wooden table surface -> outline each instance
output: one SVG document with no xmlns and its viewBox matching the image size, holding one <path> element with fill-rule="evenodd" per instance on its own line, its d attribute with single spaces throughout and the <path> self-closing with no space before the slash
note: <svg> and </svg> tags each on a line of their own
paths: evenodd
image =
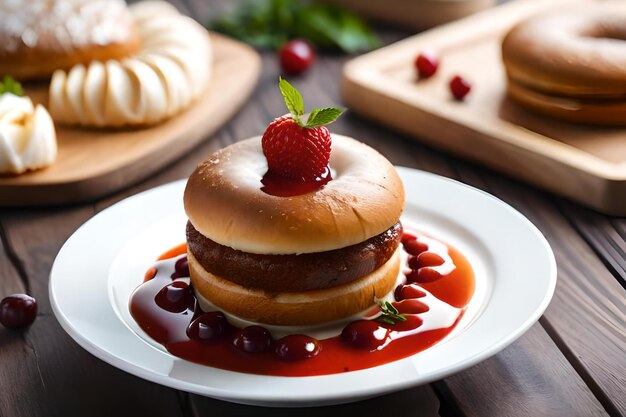
<svg viewBox="0 0 626 417">
<path fill-rule="evenodd" d="M 348 113 L 332 126 L 332 131 L 356 137 L 378 149 L 395 164 L 420 169 L 459 180 L 497 196 L 527 216 L 544 234 L 554 250 L 558 266 L 558 281 L 555 296 L 542 318 L 522 337 L 495 356 L 467 370 L 437 382 L 361 402 L 318 409 L 270 409 L 228 403 L 160 386 L 118 370 L 81 349 L 62 329 L 52 313 L 48 295 L 48 279 L 51 265 L 62 244 L 81 224 L 105 208 L 130 195 L 170 181 L 187 177 L 196 165 L 210 153 L 233 142 L 262 133 L 269 120 L 285 111 L 276 83 L 279 72 L 274 53 L 263 53 L 264 70 L 253 97 L 225 127 L 187 155 L 151 178 L 92 204 L 21 209 L 0 209 L 0 297 L 16 292 L 32 293 L 39 301 L 39 314 L 34 324 L 23 333 L 0 328 L 0 417 L 25 416 L 269 416 L 312 415 L 409 416 L 626 416 L 626 219 L 608 217 L 425 146 Z M 290 79 L 303 93 L 308 106 L 340 104 L 338 82 L 342 66 L 349 56 L 322 55 L 306 75 Z M 213 5 L 201 0 L 174 2 L 183 11 L 204 22 L 215 12 Z M 386 41 L 399 39 L 407 34 L 387 28 L 380 31 Z"/>
</svg>

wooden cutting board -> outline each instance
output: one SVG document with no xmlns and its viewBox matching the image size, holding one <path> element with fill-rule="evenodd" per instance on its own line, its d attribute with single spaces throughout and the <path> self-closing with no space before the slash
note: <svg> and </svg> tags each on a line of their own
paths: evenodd
<svg viewBox="0 0 626 417">
<path fill-rule="evenodd" d="M 506 95 L 506 80 L 500 53 L 501 39 L 511 26 L 526 16 L 554 7 L 566 8 L 576 3 L 592 2 L 597 0 L 518 0 L 409 38 L 352 60 L 343 68 L 342 95 L 347 105 L 354 111 L 430 144 L 481 163 L 609 214 L 626 216 L 626 129 L 585 126 L 560 122 L 531 112 L 510 101 Z M 430 79 L 417 81 L 412 61 L 424 49 L 435 49 L 441 57 L 441 65 L 437 74 Z M 447 83 L 457 73 L 473 82 L 473 90 L 462 103 L 452 100 Z"/>
<path fill-rule="evenodd" d="M 211 84 L 207 92 L 190 108 L 175 117 L 155 126 L 138 129 L 88 129 L 57 126 L 57 132 L 59 151 L 57 160 L 51 167 L 19 176 L 0 176 L 0 206 L 10 206 L 62 204 L 92 200 L 144 179 L 176 159 L 206 139 L 229 119 L 247 99 L 256 85 L 261 71 L 261 61 L 256 51 L 247 45 L 219 35 L 210 33 L 215 56 Z M 26 94 L 38 102 L 47 103 L 47 84 L 26 88 Z"/>
</svg>

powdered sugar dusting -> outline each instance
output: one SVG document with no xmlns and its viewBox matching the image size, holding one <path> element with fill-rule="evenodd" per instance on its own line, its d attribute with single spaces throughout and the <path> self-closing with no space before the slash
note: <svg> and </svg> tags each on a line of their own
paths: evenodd
<svg viewBox="0 0 626 417">
<path fill-rule="evenodd" d="M 25 48 L 34 48 L 40 46 L 47 49 L 59 51 L 66 51 L 91 45 L 106 45 L 126 42 L 132 38 L 132 19 L 123 0 L 1 0 L 0 5 L 0 44 L 5 51 L 12 52 Z"/>
</svg>

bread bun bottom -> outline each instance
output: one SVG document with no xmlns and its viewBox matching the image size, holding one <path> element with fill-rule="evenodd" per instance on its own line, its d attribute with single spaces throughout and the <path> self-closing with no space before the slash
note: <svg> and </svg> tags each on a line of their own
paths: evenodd
<svg viewBox="0 0 626 417">
<path fill-rule="evenodd" d="M 246 288 L 206 271 L 188 250 L 188 261 L 192 285 L 197 293 L 227 313 L 249 321 L 273 325 L 312 325 L 325 323 L 341 319 L 356 314 L 374 305 L 374 298 L 381 298 L 394 288 L 400 269 L 400 249 L 398 248 L 387 262 L 371 273 L 349 283 L 327 289 L 298 292 L 273 293 L 255 288 Z"/>
<path fill-rule="evenodd" d="M 616 126 L 622 126 L 626 125 L 626 98 L 622 101 L 609 99 L 603 100 L 600 98 L 594 100 L 572 97 L 550 95 L 533 90 L 509 79 L 508 88 L 508 93 L 511 98 L 526 107 L 536 112 L 566 121 L 577 123 Z"/>
</svg>

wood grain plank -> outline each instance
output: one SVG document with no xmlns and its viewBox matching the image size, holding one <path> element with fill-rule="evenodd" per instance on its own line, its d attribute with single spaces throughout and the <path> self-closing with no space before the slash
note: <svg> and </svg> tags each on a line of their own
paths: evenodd
<svg viewBox="0 0 626 417">
<path fill-rule="evenodd" d="M 47 405 L 40 401 L 46 394 L 46 388 L 40 373 L 39 360 L 34 351 L 25 338 L 26 332 L 11 331 L 0 326 L 0 393 L 0 416 L 6 417 L 23 416 L 47 416 Z"/>
<path fill-rule="evenodd" d="M 14 331 L 0 327 L 0 394 L 0 416 L 11 416 L 16 405 L 29 401 L 31 393 L 40 397 L 44 394 L 44 388 L 37 366 L 37 361 L 32 350 L 26 342 L 25 336 L 29 331 Z M 5 246 L 3 239 L 0 239 L 0 299 L 14 293 L 27 293 L 27 283 L 23 280 L 7 254 L 8 247 Z M 37 415 L 34 410 L 26 408 L 22 415 L 26 416 Z M 14 389 L 15 385 L 27 389 Z M 5 233 L 0 233 L 1 237 Z"/>
<path fill-rule="evenodd" d="M 73 341 L 60 327 L 53 316 L 39 317 L 26 339 L 38 359 L 38 367 L 42 381 L 45 385 L 45 395 L 37 400 L 41 407 L 45 407 L 45 412 L 37 415 L 80 416 L 100 416 L 105 417 L 126 415 L 131 416 L 182 416 L 177 391 L 140 379 L 115 368 L 89 354 Z"/>
<path fill-rule="evenodd" d="M 626 414 L 626 296 L 626 292 L 582 238 L 563 216 L 556 206 L 549 201 L 550 196 L 537 192 L 529 187 L 511 181 L 491 172 L 485 172 L 478 181 L 475 169 L 460 169 L 460 176 L 462 180 L 494 194 L 522 212 L 541 230 L 553 248 L 558 266 L 558 280 L 554 297 L 544 316 L 542 322 L 552 338 L 588 385 L 605 408 L 612 415 L 617 416 Z"/>
<path fill-rule="evenodd" d="M 4 243 L 14 255 L 13 262 L 22 270 L 29 282 L 31 295 L 37 299 L 40 313 L 52 314 L 48 296 L 48 279 L 50 270 L 55 257 L 64 242 L 78 227 L 93 215 L 93 209 L 89 206 L 76 206 L 72 208 L 38 209 L 3 212 L 0 219 L 4 232 Z"/>
<path fill-rule="evenodd" d="M 5 239 L 4 234 L 5 235 L 1 222 L 0 225 L 0 299 L 8 295 L 15 293 L 28 293 L 28 282 L 20 277 L 20 271 L 17 270 L 10 257 L 11 256 L 15 256 L 9 252 L 9 247 L 5 245 L 4 241 Z"/>
<path fill-rule="evenodd" d="M 495 356 L 467 370 L 435 384 L 437 392 L 443 397 L 458 404 L 466 417 L 494 416 L 505 417 L 521 416 L 582 417 L 603 416 L 607 415 L 602 406 L 588 389 L 585 383 L 567 361 L 539 323 L 535 324 L 530 330 L 514 343 Z"/>
<path fill-rule="evenodd" d="M 149 415 L 182 416 L 177 392 L 143 380 L 123 372 L 97 359 L 78 346 L 61 328 L 52 314 L 48 294 L 48 277 L 53 260 L 66 238 L 81 224 L 93 215 L 93 208 L 89 206 L 77 206 L 60 209 L 38 209 L 15 211 L 1 211 L 0 219 L 4 232 L 4 244 L 9 245 L 11 253 L 15 254 L 14 262 L 21 264 L 30 284 L 31 294 L 38 298 L 39 314 L 34 324 L 24 333 L 0 329 L 0 413 L 3 417 L 22 416 L 74 416 Z M 13 281 L 21 282 L 15 270 L 9 274 Z M 84 279 L 89 279 L 88 270 Z"/>
<path fill-rule="evenodd" d="M 581 234 L 589 246 L 591 246 L 607 267 L 626 290 L 626 218 L 609 218 L 591 210 L 583 208 L 568 202 L 562 202 L 559 206 L 564 214 L 577 231 Z"/>
<path fill-rule="evenodd" d="M 306 407 L 295 410 L 288 408 L 256 407 L 225 402 L 198 396 L 192 396 L 192 405 L 193 415 L 197 417 L 212 415 L 218 415 L 222 417 L 247 417 L 289 417 L 297 414 L 300 417 L 316 417 L 322 415 L 326 417 L 342 417 L 349 416 L 370 417 L 410 415 L 418 415 L 422 417 L 439 417 L 439 402 L 435 394 L 429 386 L 422 386 L 362 401 L 346 404 L 321 407 Z"/>
</svg>

